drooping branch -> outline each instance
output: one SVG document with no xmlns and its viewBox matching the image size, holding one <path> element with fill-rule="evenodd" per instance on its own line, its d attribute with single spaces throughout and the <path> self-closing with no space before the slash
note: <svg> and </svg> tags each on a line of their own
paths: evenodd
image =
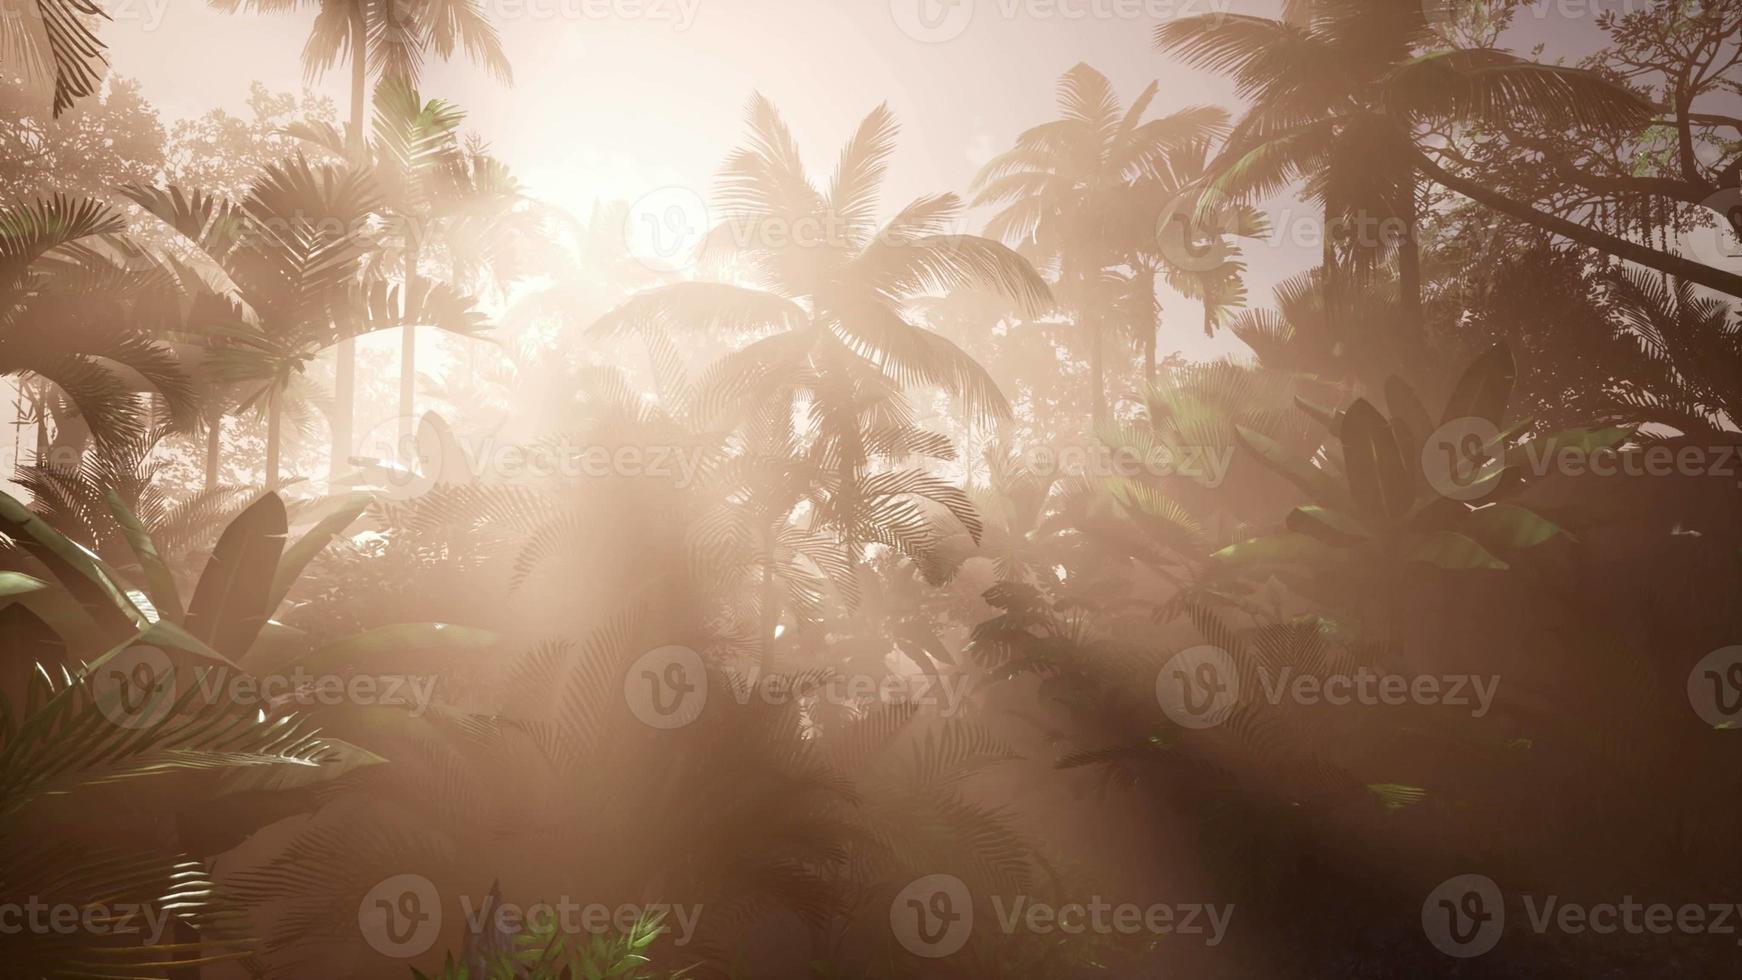
<svg viewBox="0 0 1742 980">
<path fill-rule="evenodd" d="M 1673 254 L 1664 252 L 1567 220 L 1506 196 L 1473 180 L 1448 171 L 1424 153 L 1418 153 L 1418 159 L 1423 173 L 1439 184 L 1493 210 L 1530 225 L 1617 257 L 1718 291 L 1742 299 L 1742 276 Z"/>
</svg>

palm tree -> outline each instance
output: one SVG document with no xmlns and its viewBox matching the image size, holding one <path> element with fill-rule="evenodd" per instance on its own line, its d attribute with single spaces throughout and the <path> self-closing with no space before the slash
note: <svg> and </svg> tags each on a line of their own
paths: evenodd
<svg viewBox="0 0 1742 980">
<path fill-rule="evenodd" d="M 504 82 L 512 83 L 512 72 L 497 31 L 480 4 L 445 0 L 208 0 L 212 6 L 225 12 L 280 13 L 310 7 L 319 9 L 303 52 L 303 65 L 312 81 L 346 59 L 351 70 L 350 119 L 347 142 L 352 160 L 367 159 L 367 107 L 371 80 L 394 79 L 414 86 L 429 52 L 446 61 L 459 49 Z M 336 355 L 333 436 L 329 472 L 342 473 L 350 455 L 355 397 L 355 351 L 352 337 L 342 338 Z"/>
<path fill-rule="evenodd" d="M 58 118 L 75 100 L 94 94 L 106 67 L 105 46 L 91 27 L 94 20 L 109 17 L 97 0 L 38 0 L 9 6 L 4 17 L 0 15 L 0 44 L 8 63 L 20 65 L 26 78 L 53 80 L 52 114 Z"/>
<path fill-rule="evenodd" d="M 158 334 L 174 319 L 177 286 L 167 271 L 119 235 L 125 223 L 118 211 L 97 201 L 58 197 L 0 208 L 0 376 L 33 379 L 39 450 L 47 446 L 47 419 L 57 416 L 60 440 L 94 438 L 99 445 L 112 446 L 134 441 L 159 422 L 151 416 L 161 408 L 174 429 L 192 426 L 199 398 L 181 360 Z M 151 394 L 159 401 L 151 408 L 139 396 Z"/>
<path fill-rule="evenodd" d="M 1170 155 L 1211 138 L 1225 125 L 1226 114 L 1213 107 L 1191 107 L 1148 122 L 1142 119 L 1159 90 L 1154 82 L 1125 110 L 1105 76 L 1083 63 L 1064 74 L 1057 89 L 1060 118 L 1033 128 L 1019 136 L 1014 147 L 991 161 L 977 176 L 975 205 L 1004 205 L 986 228 L 990 236 L 1019 245 L 1042 265 L 1054 268 L 1062 295 L 1073 308 L 1088 345 L 1092 378 L 1094 422 L 1099 426 L 1106 414 L 1104 347 L 1113 302 L 1103 272 L 1122 265 L 1156 235 L 1152 220 L 1130 242 L 1109 229 L 1129 228 L 1142 185 L 1160 178 Z"/>
<path fill-rule="evenodd" d="M 373 136 L 367 150 L 375 182 L 381 193 L 387 248 L 381 254 L 397 253 L 406 297 L 421 296 L 427 288 L 419 270 L 431 245 L 445 245 L 458 279 L 478 280 L 485 269 L 505 274 L 504 257 L 493 248 L 515 232 L 522 195 L 504 166 L 479 149 L 462 144 L 456 134 L 466 112 L 445 99 L 424 101 L 415 87 L 391 79 L 376 87 Z M 416 326 L 408 325 L 403 332 L 399 404 L 402 445 L 411 438 L 410 426 L 416 415 Z M 290 133 L 330 152 L 344 154 L 344 138 L 331 125 L 303 123 L 290 127 Z"/>
<path fill-rule="evenodd" d="M 762 336 L 716 363 L 699 384 L 697 418 L 743 424 L 765 445 L 789 444 L 819 476 L 811 489 L 813 527 L 834 528 L 849 564 L 867 540 L 903 547 L 903 536 L 923 522 L 908 498 L 919 496 L 952 505 L 947 485 L 919 471 L 868 472 L 871 460 L 913 452 L 942 438 L 918 429 L 900 391 L 929 385 L 956 397 L 970 416 L 982 422 L 1009 416 L 1009 407 L 991 376 L 959 347 L 910 319 L 913 301 L 931 292 L 984 287 L 1006 294 L 1030 310 L 1050 302 L 1048 287 L 1026 260 L 999 242 L 976 236 L 946 234 L 963 207 L 953 193 L 920 197 L 878 228 L 878 191 L 898 128 L 886 105 L 868 114 L 844 150 L 833 180 L 825 191 L 808 178 L 792 135 L 772 105 L 758 94 L 750 106 L 751 145 L 728 158 L 717 197 L 724 219 L 702 243 L 706 263 L 734 268 L 759 288 L 719 282 L 681 282 L 642 293 L 599 321 L 595 332 L 676 327 Z"/>
<path fill-rule="evenodd" d="M 279 484 L 282 429 L 291 394 L 306 389 L 305 366 L 344 337 L 423 321 L 461 332 L 478 330 L 481 319 L 468 301 L 437 284 L 403 299 L 384 283 L 360 284 L 359 270 L 370 244 L 367 220 L 381 205 L 368 171 L 330 166 L 317 169 L 300 156 L 267 168 L 239 204 L 179 188 L 129 187 L 122 192 L 190 242 L 226 282 L 201 289 L 197 278 L 188 279 L 195 294 L 190 321 L 210 338 L 204 369 L 217 384 L 245 383 L 248 394 L 241 408 L 263 410 L 267 419 L 265 481 L 269 490 Z"/>
<path fill-rule="evenodd" d="M 1346 269 L 1360 285 L 1386 260 L 1396 263 L 1404 331 L 1413 335 L 1421 329 L 1422 290 L 1418 235 L 1422 144 L 1433 123 L 1480 123 L 1522 117 L 1560 128 L 1633 127 L 1649 118 L 1651 107 L 1641 98 L 1589 71 L 1536 63 L 1493 49 L 1425 50 L 1437 36 L 1419 4 L 1353 0 L 1316 0 L 1296 6 L 1292 21 L 1222 14 L 1175 19 L 1156 28 L 1155 44 L 1195 66 L 1231 75 L 1250 107 L 1234 127 L 1213 166 L 1215 189 L 1244 200 L 1259 200 L 1297 182 L 1322 210 L 1325 307 L 1335 316 L 1341 309 L 1339 293 Z"/>
</svg>

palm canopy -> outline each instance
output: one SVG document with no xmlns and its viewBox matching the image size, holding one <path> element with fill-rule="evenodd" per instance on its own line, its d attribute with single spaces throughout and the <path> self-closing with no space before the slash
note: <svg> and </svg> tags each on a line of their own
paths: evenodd
<svg viewBox="0 0 1742 980">
<path fill-rule="evenodd" d="M 414 85 L 394 80 L 382 84 L 375 92 L 373 131 L 367 146 L 373 182 L 379 195 L 384 239 L 375 257 L 413 258 L 431 243 L 444 246 L 453 262 L 456 282 L 475 283 L 487 269 L 506 279 L 514 239 L 532 235 L 534 217 L 517 209 L 526 200 L 515 180 L 500 161 L 460 140 L 459 129 L 467 114 L 462 107 L 443 99 L 424 100 Z M 344 135 L 331 122 L 297 122 L 285 132 L 341 159 L 348 151 Z"/>
<path fill-rule="evenodd" d="M 360 276 L 362 265 L 371 248 L 380 195 L 370 172 L 349 167 L 315 167 L 300 155 L 268 167 L 240 203 L 174 187 L 126 187 L 122 193 L 191 243 L 200 266 L 182 268 L 184 284 L 193 297 L 188 323 L 195 338 L 207 344 L 204 369 L 214 384 L 242 384 L 253 389 L 241 407 L 266 407 L 269 419 L 268 480 L 276 480 L 276 431 L 284 392 L 303 382 L 306 365 L 347 336 L 421 323 L 468 335 L 484 329 L 483 316 L 474 310 L 471 300 L 438 283 L 419 283 L 406 290 Z"/>
<path fill-rule="evenodd" d="M 1646 100 L 1588 70 L 1532 62 L 1494 49 L 1432 50 L 1438 38 L 1420 4 L 1348 0 L 1317 0 L 1290 21 L 1222 14 L 1177 19 L 1155 29 L 1156 46 L 1181 56 L 1188 64 L 1231 76 L 1250 107 L 1233 127 L 1214 167 L 1216 189 L 1249 201 L 1299 184 L 1308 198 L 1322 205 L 1328 223 L 1357 228 L 1388 220 L 1414 224 L 1416 175 L 1421 143 L 1430 128 L 1522 118 L 1560 129 L 1632 127 L 1649 121 L 1653 108 Z M 1353 236 L 1347 257 L 1358 274 L 1369 271 L 1401 243 L 1395 236 Z"/>
<path fill-rule="evenodd" d="M 151 424 L 136 396 L 142 389 L 162 395 L 174 428 L 191 424 L 198 398 L 174 351 L 161 342 L 160 329 L 175 319 L 178 304 L 175 283 L 163 268 L 120 235 L 125 221 L 112 207 L 95 201 L 58 196 L 41 201 L 22 202 L 0 209 L 0 376 L 31 376 L 49 382 L 65 399 L 66 416 L 76 415 L 101 445 L 115 445 L 140 436 Z"/>
<path fill-rule="evenodd" d="M 605 333 L 655 324 L 710 330 L 777 332 L 731 355 L 715 373 L 714 390 L 729 400 L 765 388 L 770 377 L 811 378 L 815 386 L 853 388 L 936 386 L 961 399 L 967 411 L 982 419 L 1008 416 L 1008 405 L 985 369 L 952 342 L 915 324 L 909 317 L 911 302 L 926 294 L 979 287 L 995 290 L 1036 311 L 1050 302 L 1049 288 L 1024 258 L 997 241 L 951 232 L 963 208 L 955 194 L 931 195 L 912 202 L 881 227 L 876 222 L 879 190 L 898 129 L 886 105 L 868 114 L 844 150 L 829 187 L 819 189 L 807 175 L 792 134 L 772 105 L 759 95 L 750 106 L 751 142 L 727 159 L 717 199 L 724 217 L 702 243 L 702 258 L 712 268 L 734 267 L 753 287 L 719 282 L 683 282 L 642 293 L 599 321 L 594 330 Z"/>
<path fill-rule="evenodd" d="M 314 7 L 318 13 L 303 52 L 303 61 L 311 81 L 352 56 L 358 47 L 358 25 L 362 26 L 361 46 L 368 75 L 377 79 L 392 78 L 414 82 L 420 77 L 422 62 L 432 53 L 445 61 L 461 50 L 472 60 L 503 80 L 512 79 L 512 70 L 504 53 L 498 32 L 476 0 L 209 0 L 212 7 L 226 12 L 281 13 Z"/>
<path fill-rule="evenodd" d="M 0 21 L 0 62 L 18 67 L 24 78 L 53 82 L 52 112 L 57 118 L 78 99 L 94 94 L 106 68 L 105 46 L 93 29 L 93 22 L 109 17 L 97 0 L 32 0 L 8 5 Z"/>
<path fill-rule="evenodd" d="M 1180 183 L 1173 178 L 1174 156 L 1216 138 L 1226 127 L 1226 112 L 1216 107 L 1192 106 L 1155 119 L 1144 119 L 1160 88 L 1153 82 L 1125 109 L 1107 77 L 1086 64 L 1077 64 L 1061 78 L 1058 88 L 1059 118 L 1027 130 L 1018 137 L 1014 146 L 989 162 L 977 176 L 975 205 L 1002 208 L 987 226 L 988 235 L 1017 244 L 1047 264 L 1073 259 L 1085 265 L 1084 274 L 1124 261 L 1135 250 L 1153 246 L 1154 220 L 1132 234 L 1130 227 L 1134 198 L 1144 188 Z M 1108 228 L 1124 229 L 1125 234 L 1108 235 Z"/>
</svg>

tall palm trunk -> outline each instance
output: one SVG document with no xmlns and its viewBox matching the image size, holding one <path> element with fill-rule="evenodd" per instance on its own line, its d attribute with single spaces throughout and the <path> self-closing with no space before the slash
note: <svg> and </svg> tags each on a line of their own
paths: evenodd
<svg viewBox="0 0 1742 980">
<path fill-rule="evenodd" d="M 223 413 L 219 411 L 214 413 L 209 421 L 205 447 L 204 466 L 204 487 L 208 492 L 213 490 L 218 486 L 219 464 L 221 448 L 222 426 Z"/>
<path fill-rule="evenodd" d="M 265 488 L 270 491 L 278 488 L 280 479 L 280 464 L 282 445 L 282 391 L 275 383 L 268 396 L 267 419 L 267 432 L 265 454 Z"/>
<path fill-rule="evenodd" d="M 406 324 L 403 328 L 399 404 L 400 445 L 408 445 L 413 433 L 416 387 L 416 319 L 423 303 L 419 295 L 421 280 L 417 271 L 421 255 L 421 247 L 416 237 L 420 230 L 414 228 L 408 237 L 405 255 L 406 268 L 405 273 L 404 297 Z"/>
<path fill-rule="evenodd" d="M 354 338 L 347 335 L 339 340 L 335 353 L 334 405 L 331 428 L 332 437 L 329 462 L 329 479 L 348 471 L 353 439 L 356 392 L 356 351 Z M 350 152 L 353 160 L 360 163 L 365 160 L 367 149 L 365 134 L 368 76 L 366 52 L 366 24 L 362 5 L 356 5 L 352 17 L 351 129 L 348 135 Z"/>
<path fill-rule="evenodd" d="M 1336 313 L 1339 297 L 1337 275 L 1337 258 L 1335 240 L 1335 228 L 1328 205 L 1324 213 L 1322 243 L 1322 291 L 1323 313 L 1327 333 L 1334 336 L 1336 320 Z"/>
</svg>

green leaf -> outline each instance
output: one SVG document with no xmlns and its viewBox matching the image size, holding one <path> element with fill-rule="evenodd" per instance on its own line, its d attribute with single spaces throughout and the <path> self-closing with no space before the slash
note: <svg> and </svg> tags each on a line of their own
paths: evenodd
<svg viewBox="0 0 1742 980">
<path fill-rule="evenodd" d="M 374 499 L 371 494 L 360 492 L 346 496 L 338 509 L 319 522 L 284 552 L 277 566 L 268 600 L 268 611 L 277 610 L 296 581 L 312 560 L 324 550 L 333 539 L 357 520 Z"/>
<path fill-rule="evenodd" d="M 1391 428 L 1383 416 L 1366 400 L 1358 399 L 1345 414 L 1341 437 L 1344 453 L 1345 472 L 1356 508 L 1364 517 L 1374 520 L 1385 518 L 1400 519 L 1409 513 L 1413 500 L 1413 483 L 1406 469 Z"/>
<path fill-rule="evenodd" d="M 1236 424 L 1235 428 L 1237 440 L 1262 463 L 1305 492 L 1313 502 L 1325 505 L 1337 505 L 1343 503 L 1346 495 L 1325 472 L 1306 462 L 1295 460 L 1277 443 L 1260 433 Z"/>
<path fill-rule="evenodd" d="M 8 571 L 0 571 L 0 599 L 12 597 L 37 591 L 47 588 L 47 583 L 23 573 Z"/>
<path fill-rule="evenodd" d="M 1321 542 L 1308 535 L 1292 532 L 1261 536 L 1223 548 L 1210 557 L 1223 561 L 1246 564 L 1270 563 L 1308 562 L 1335 558 L 1336 554 Z"/>
<path fill-rule="evenodd" d="M 8 527 L 34 557 L 41 561 L 110 639 L 146 627 L 150 622 L 125 594 L 122 578 L 87 549 L 62 535 L 17 500 L 0 491 L 0 523 Z"/>
<path fill-rule="evenodd" d="M 268 602 L 275 572 L 286 540 L 286 512 L 281 498 L 270 492 L 237 516 L 223 532 L 189 603 L 186 621 L 189 633 L 233 658 L 245 655 L 271 613 Z"/>
<path fill-rule="evenodd" d="M 351 772 L 387 762 L 385 758 L 351 743 L 324 736 L 321 740 L 325 748 L 314 759 L 264 759 L 272 764 L 249 765 L 223 770 L 213 796 L 220 797 L 248 792 L 282 792 L 304 788 L 335 780 Z"/>
<path fill-rule="evenodd" d="M 1298 409 L 1322 425 L 1334 436 L 1339 435 L 1343 417 L 1343 413 L 1333 411 L 1316 406 L 1297 395 L 1294 399 L 1294 403 Z"/>
<path fill-rule="evenodd" d="M 158 553 L 155 543 L 144 525 L 112 488 L 104 493 L 109 507 L 138 561 L 145 581 L 147 593 L 160 618 L 178 622 L 183 618 L 183 607 L 173 575 Z"/>
<path fill-rule="evenodd" d="M 1406 561 L 1426 563 L 1450 570 L 1505 570 L 1508 565 L 1490 553 L 1474 540 L 1462 534 L 1442 531 L 1427 535 L 1416 541 L 1404 556 Z"/>
<path fill-rule="evenodd" d="M 1516 365 L 1509 349 L 1503 342 L 1495 345 L 1474 360 L 1456 383 L 1441 419 L 1442 425 L 1457 419 L 1472 417 L 1484 419 L 1497 427 L 1503 424 L 1506 409 L 1516 377 Z"/>
<path fill-rule="evenodd" d="M 1427 794 L 1425 788 L 1391 783 L 1367 784 L 1366 788 L 1377 797 L 1387 811 L 1395 811 L 1421 802 Z"/>
<path fill-rule="evenodd" d="M 1400 420 L 1418 440 L 1424 440 L 1435 428 L 1428 411 L 1412 387 L 1395 375 L 1388 378 L 1384 388 L 1388 413 L 1394 422 Z M 1420 456 L 1421 444 L 1399 447 L 1413 458 Z"/>
<path fill-rule="evenodd" d="M 1564 532 L 1562 528 L 1533 511 L 1523 507 L 1501 503 L 1472 512 L 1463 524 L 1463 529 L 1491 549 L 1526 548 L 1536 546 Z"/>
<path fill-rule="evenodd" d="M 1340 512 L 1314 505 L 1307 505 L 1291 511 L 1286 520 L 1288 530 L 1306 535 L 1335 547 L 1354 545 L 1373 537 L 1356 519 Z"/>
</svg>

